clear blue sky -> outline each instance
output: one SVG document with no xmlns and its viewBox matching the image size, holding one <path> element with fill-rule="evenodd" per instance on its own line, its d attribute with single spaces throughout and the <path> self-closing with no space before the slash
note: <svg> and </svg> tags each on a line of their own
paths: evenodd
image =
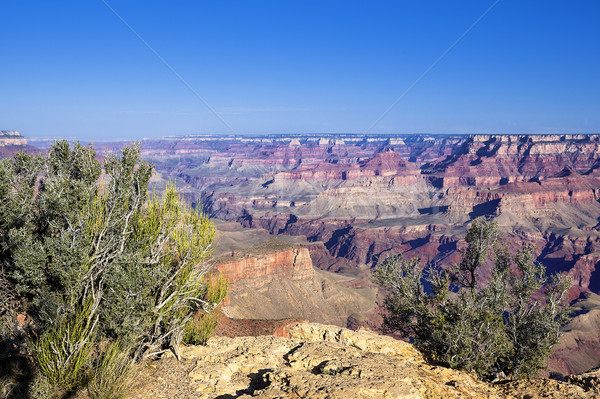
<svg viewBox="0 0 600 399">
<path fill-rule="evenodd" d="M 133 27 L 238 134 L 314 132 L 364 132 L 491 5 L 493 1 L 241 1 L 106 1 Z M 0 42 L 0 129 L 18 130 L 28 136 L 71 136 L 98 141 L 199 133 L 228 133 L 228 129 L 100 0 L 12 1 L 1 1 L 2 31 Z M 600 2 L 596 0 L 558 1 L 527 1 L 503 0 L 372 129 L 372 133 L 525 133 L 600 132 Z"/>
</svg>

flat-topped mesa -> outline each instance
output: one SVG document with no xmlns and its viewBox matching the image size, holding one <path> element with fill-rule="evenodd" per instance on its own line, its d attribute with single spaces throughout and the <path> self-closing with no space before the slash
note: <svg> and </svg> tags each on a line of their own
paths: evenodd
<svg viewBox="0 0 600 399">
<path fill-rule="evenodd" d="M 0 130 L 0 147 L 17 146 L 27 146 L 27 140 L 16 131 L 12 131 Z"/>
<path fill-rule="evenodd" d="M 371 159 L 361 162 L 360 165 L 363 177 L 365 174 L 367 177 L 374 176 L 387 176 L 399 174 L 403 174 L 406 172 L 413 172 L 416 170 L 400 155 L 391 150 L 384 152 L 378 153 Z"/>
<path fill-rule="evenodd" d="M 234 287 L 240 285 L 258 288 L 263 286 L 275 279 L 285 278 L 296 281 L 301 280 L 309 280 L 313 278 L 314 272 L 312 261 L 308 249 L 302 246 L 294 245 L 278 239 L 272 239 L 259 246 L 239 252 L 235 252 L 230 256 L 221 257 L 216 260 L 215 268 L 225 274 Z"/>
<path fill-rule="evenodd" d="M 279 176 L 286 179 L 311 180 L 350 180 L 382 176 L 394 176 L 403 177 L 402 181 L 407 184 L 415 183 L 420 173 L 418 169 L 405 158 L 401 155 L 393 151 L 389 150 L 388 151 L 375 154 L 376 156 L 361 160 L 357 163 L 325 163 L 309 166 L 292 171 L 285 172 L 281 172 Z"/>
</svg>

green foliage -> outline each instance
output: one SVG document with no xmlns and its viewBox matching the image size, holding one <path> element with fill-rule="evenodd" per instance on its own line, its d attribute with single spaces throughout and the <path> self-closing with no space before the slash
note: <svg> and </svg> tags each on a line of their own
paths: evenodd
<svg viewBox="0 0 600 399">
<path fill-rule="evenodd" d="M 534 376 L 544 365 L 560 335 L 559 329 L 568 319 L 568 307 L 565 302 L 570 280 L 564 275 L 545 276 L 545 267 L 534 261 L 533 247 L 525 244 L 514 256 L 499 242 L 496 223 L 477 218 L 469 228 L 466 238 L 468 246 L 462 253 L 462 261 L 445 272 L 430 265 L 423 269 L 418 259 L 406 260 L 399 256 L 386 259 L 375 272 L 376 280 L 389 291 L 383 303 L 386 310 L 384 321 L 386 327 L 414 340 L 415 345 L 435 359 L 446 363 L 450 366 L 475 372 L 484 379 L 491 379 L 500 373 L 517 377 Z M 492 252 L 494 260 L 489 267 L 489 281 L 484 285 L 478 275 Z"/>
<path fill-rule="evenodd" d="M 88 392 L 92 399 L 118 399 L 124 397 L 132 375 L 133 367 L 131 359 L 126 350 L 123 350 L 122 346 L 118 340 L 108 345 L 107 349 L 105 350 L 95 368 L 91 379 L 88 385 Z"/>
<path fill-rule="evenodd" d="M 168 186 L 163 196 L 148 198 L 148 186 L 153 166 L 141 160 L 139 144 L 127 147 L 119 154 L 108 155 L 101 165 L 93 148 L 59 141 L 52 146 L 47 154 L 34 156 L 20 153 L 13 158 L 0 161 L 0 320 L 14 320 L 17 312 L 23 312 L 32 318 L 36 340 L 32 340 L 35 358 L 51 383 L 66 387 L 82 380 L 82 372 L 91 362 L 90 352 L 100 340 L 119 340 L 135 359 L 173 349 L 176 354 L 186 326 L 197 312 L 210 313 L 227 292 L 210 290 L 209 263 L 215 227 L 204 215 L 185 204 L 173 186 Z"/>
<path fill-rule="evenodd" d="M 209 302 L 214 303 L 221 303 L 226 297 L 228 293 L 229 289 L 229 282 L 226 276 L 222 274 L 218 274 L 216 275 L 212 275 L 207 278 L 207 286 L 206 297 Z"/>
<path fill-rule="evenodd" d="M 187 344 L 198 345 L 204 345 L 212 335 L 218 323 L 219 315 L 217 312 L 201 313 L 198 318 L 190 320 L 186 325 L 184 329 L 184 333 L 183 342 Z M 206 296 L 211 303 L 221 303 L 226 296 L 228 291 L 228 282 L 225 276 L 219 274 L 215 276 L 211 276 L 208 280 Z"/>
<path fill-rule="evenodd" d="M 46 331 L 42 337 L 32 344 L 34 356 L 40 368 L 52 385 L 68 390 L 78 385 L 83 379 L 83 370 L 89 363 L 92 354 L 95 341 L 94 328 L 98 318 L 94 316 L 94 308 L 98 304 L 88 300 L 81 309 L 61 320 L 55 320 L 52 328 Z"/>
<path fill-rule="evenodd" d="M 184 335 L 183 342 L 192 345 L 205 345 L 209 338 L 211 337 L 214 330 L 217 327 L 219 315 L 214 312 L 201 315 L 197 320 L 191 320 L 186 326 L 184 330 Z"/>
</svg>

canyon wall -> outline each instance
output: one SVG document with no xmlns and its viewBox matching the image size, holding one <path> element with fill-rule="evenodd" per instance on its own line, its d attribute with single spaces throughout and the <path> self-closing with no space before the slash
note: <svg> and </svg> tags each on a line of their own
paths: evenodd
<svg viewBox="0 0 600 399">
<path fill-rule="evenodd" d="M 413 250 L 419 244 L 429 246 L 421 252 L 427 254 L 436 252 L 437 240 L 442 246 L 457 239 L 464 231 L 468 222 L 478 216 L 496 217 L 506 233 L 538 233 L 545 237 L 562 231 L 567 239 L 591 235 L 593 243 L 587 248 L 588 256 L 595 251 L 595 229 L 600 213 L 599 137 L 594 135 L 487 136 L 431 138 L 426 140 L 406 136 L 398 147 L 381 142 L 379 151 L 369 158 L 350 162 L 348 158 L 326 158 L 319 164 L 303 164 L 291 170 L 269 173 L 232 186 L 213 185 L 202 190 L 203 201 L 213 216 L 228 220 L 237 220 L 249 227 L 263 227 L 275 234 L 302 234 L 316 241 L 323 241 L 334 256 L 342 256 L 358 263 L 374 264 L 383 252 Z M 437 231 L 435 235 L 415 235 L 414 230 Z M 585 263 L 592 268 L 593 256 Z M 584 290 L 590 285 L 582 282 Z M 335 234 L 335 242 L 329 242 Z"/>
<path fill-rule="evenodd" d="M 309 280 L 314 277 L 314 270 L 308 249 L 303 247 L 294 246 L 275 240 L 271 240 L 259 246 L 242 252 L 235 253 L 229 257 L 221 257 L 216 260 L 215 267 L 218 271 L 225 274 L 230 282 L 234 287 L 241 285 L 256 288 L 260 288 L 275 279 L 288 279 L 292 281 Z"/>
<path fill-rule="evenodd" d="M 600 135 L 487 135 L 453 136 L 402 135 L 398 136 L 358 135 L 273 135 L 256 137 L 222 137 L 202 136 L 144 141 L 144 157 L 156 163 L 156 169 L 166 177 L 177 177 L 182 189 L 189 192 L 210 216 L 268 230 L 272 234 L 301 235 L 328 251 L 331 257 L 344 260 L 344 269 L 350 264 L 374 266 L 381 258 L 398 253 L 406 253 L 446 266 L 456 259 L 457 247 L 470 221 L 479 216 L 495 218 L 506 236 L 521 243 L 534 236 L 537 247 L 545 252 L 538 259 L 552 270 L 568 271 L 575 279 L 575 293 L 598 289 L 596 272 L 600 247 L 597 227 L 600 220 Z M 338 267 L 329 259 L 316 267 L 333 270 Z M 584 247 L 559 245 L 558 242 L 577 242 L 586 241 Z M 228 267 L 241 269 L 233 263 Z"/>
<path fill-rule="evenodd" d="M 144 156 L 155 163 L 163 178 L 173 178 L 211 217 L 239 223 L 245 227 L 266 229 L 270 234 L 302 236 L 310 243 L 309 255 L 317 268 L 354 275 L 353 286 L 360 286 L 360 279 L 367 280 L 368 270 L 388 256 L 402 253 L 445 268 L 458 260 L 465 233 L 471 221 L 480 216 L 498 222 L 503 238 L 513 250 L 526 243 L 534 245 L 540 262 L 551 272 L 566 272 L 574 278 L 568 298 L 575 300 L 600 291 L 600 135 L 475 135 L 455 136 L 433 135 L 289 135 L 254 137 L 194 137 L 143 142 Z M 279 281 L 277 269 L 258 265 L 254 260 L 232 259 L 229 267 L 233 275 L 248 277 L 251 273 L 264 276 L 266 283 L 248 281 L 248 285 L 285 298 L 287 287 L 268 288 Z M 318 283 L 296 293 L 291 306 L 318 291 Z M 563 352 L 563 370 L 583 367 L 566 358 L 575 350 L 567 345 Z M 265 315 L 268 296 L 253 292 L 261 298 L 250 302 Z M 587 348 L 598 348 L 596 331 L 586 342 Z M 275 313 L 289 317 L 300 317 L 279 309 Z M 280 275 L 294 276 L 293 267 Z M 296 280 L 307 285 L 314 280 Z M 244 314 L 239 302 L 238 314 Z M 292 255 L 285 255 L 287 264 Z"/>
<path fill-rule="evenodd" d="M 13 131 L 0 130 L 0 158 L 8 158 L 12 156 L 19 151 L 24 151 L 30 153 L 34 153 L 39 152 L 39 150 L 29 145 L 27 139 L 17 132 Z"/>
</svg>

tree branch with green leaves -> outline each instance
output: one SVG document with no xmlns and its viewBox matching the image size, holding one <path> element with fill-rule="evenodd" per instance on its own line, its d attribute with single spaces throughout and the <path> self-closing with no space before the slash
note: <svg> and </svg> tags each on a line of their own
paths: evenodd
<svg viewBox="0 0 600 399">
<path fill-rule="evenodd" d="M 534 247 L 524 244 L 513 256 L 499 239 L 497 224 L 480 218 L 473 222 L 466 235 L 467 246 L 459 263 L 445 270 L 429 265 L 423 267 L 418 259 L 407 260 L 399 256 L 387 258 L 375 271 L 375 278 L 387 293 L 384 302 L 384 327 L 414 340 L 414 344 L 435 360 L 443 362 L 452 367 L 473 371 L 483 378 L 491 380 L 500 375 L 519 377 L 536 375 L 560 338 L 560 328 L 568 321 L 569 311 L 566 294 L 571 285 L 571 279 L 563 274 L 547 276 L 544 266 L 535 261 Z M 483 281 L 479 274 L 484 267 L 489 267 L 489 281 Z"/>
</svg>

